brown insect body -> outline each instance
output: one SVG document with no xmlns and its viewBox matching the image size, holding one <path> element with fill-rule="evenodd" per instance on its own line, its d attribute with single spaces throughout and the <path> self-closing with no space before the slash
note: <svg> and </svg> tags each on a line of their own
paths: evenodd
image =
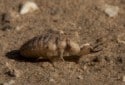
<svg viewBox="0 0 125 85">
<path fill-rule="evenodd" d="M 26 42 L 20 49 L 21 56 L 22 55 L 26 57 L 35 57 L 33 58 L 40 57 L 44 57 L 47 58 L 44 56 L 50 56 L 51 54 L 51 57 L 53 53 L 53 55 L 56 53 L 54 53 L 56 49 L 56 45 L 54 45 L 54 41 L 56 41 L 52 38 L 54 38 L 50 32 L 50 34 L 46 34 L 39 36 L 35 37 L 32 39 Z"/>
<path fill-rule="evenodd" d="M 48 33 L 43 34 L 40 36 L 35 37 L 32 39 L 26 42 L 20 49 L 20 54 L 23 56 L 30 58 L 42 58 L 46 59 L 44 58 L 51 60 L 55 58 L 59 58 L 63 59 L 64 56 L 71 56 L 75 55 L 79 56 L 79 53 L 81 56 L 82 52 L 81 54 L 81 49 L 84 50 L 81 48 L 80 48 L 79 44 L 74 41 L 70 38 L 64 33 L 61 31 L 49 30 L 51 31 L 46 32 Z"/>
</svg>

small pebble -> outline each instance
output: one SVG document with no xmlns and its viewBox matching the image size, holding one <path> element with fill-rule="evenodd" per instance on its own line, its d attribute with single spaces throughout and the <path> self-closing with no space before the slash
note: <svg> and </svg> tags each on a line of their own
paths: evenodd
<svg viewBox="0 0 125 85">
<path fill-rule="evenodd" d="M 26 14 L 30 12 L 32 12 L 36 10 L 38 10 L 38 8 L 37 4 L 31 1 L 28 1 L 23 4 L 21 9 L 20 12 L 21 15 Z"/>
<path fill-rule="evenodd" d="M 53 65 L 49 64 L 51 63 L 45 62 L 41 64 L 43 65 L 42 66 L 43 68 L 47 67 L 51 67 Z"/>
<path fill-rule="evenodd" d="M 56 81 L 52 78 L 50 78 L 49 82 L 54 82 Z"/>
<path fill-rule="evenodd" d="M 22 27 L 23 26 L 18 26 L 14 29 L 17 31 L 21 31 Z"/>
<path fill-rule="evenodd" d="M 12 22 L 12 17 L 11 17 L 9 12 L 5 13 L 0 14 L 0 30 L 5 31 L 10 31 L 10 29 L 13 29 Z"/>
<path fill-rule="evenodd" d="M 1 38 L 0 43 L 0 49 L 1 51 L 5 51 L 7 49 L 8 45 L 5 40 L 2 40 Z"/>
<path fill-rule="evenodd" d="M 123 33 L 122 33 L 118 35 L 117 39 L 118 43 L 120 43 L 125 44 L 125 36 L 124 38 L 125 34 Z"/>
<path fill-rule="evenodd" d="M 84 78 L 80 75 L 76 77 L 78 78 L 77 79 L 83 80 L 82 79 Z"/>
<path fill-rule="evenodd" d="M 118 6 L 108 5 L 107 4 L 103 7 L 105 7 L 104 10 L 106 14 L 110 17 L 115 17 L 117 14 L 118 16 L 119 8 Z"/>
<path fill-rule="evenodd" d="M 83 69 L 86 70 L 87 70 L 88 66 L 87 68 L 87 65 L 84 65 Z"/>
<path fill-rule="evenodd" d="M 20 77 L 22 72 L 14 68 L 8 63 L 6 63 L 6 64 L 8 71 L 4 73 L 11 77 Z"/>
<path fill-rule="evenodd" d="M 20 77 L 21 73 L 20 71 L 13 69 L 12 69 L 8 71 L 7 70 L 6 74 L 12 77 Z"/>
<path fill-rule="evenodd" d="M 122 81 L 125 82 L 125 76 L 124 74 Z"/>
<path fill-rule="evenodd" d="M 10 82 L 6 82 L 2 85 L 12 85 L 16 82 L 13 80 L 8 81 Z"/>
</svg>

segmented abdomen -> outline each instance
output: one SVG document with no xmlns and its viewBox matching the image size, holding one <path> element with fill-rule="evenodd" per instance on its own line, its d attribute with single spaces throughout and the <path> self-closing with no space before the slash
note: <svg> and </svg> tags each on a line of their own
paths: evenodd
<svg viewBox="0 0 125 85">
<path fill-rule="evenodd" d="M 56 45 L 57 41 L 57 39 L 60 37 L 57 35 L 55 35 L 51 33 L 50 34 L 46 34 L 39 36 L 35 37 L 32 39 L 26 42 L 20 49 L 21 56 L 22 55 L 26 57 L 30 57 L 28 58 L 33 57 L 38 58 L 36 57 L 50 58 L 56 56 L 58 56 L 57 47 Z"/>
<path fill-rule="evenodd" d="M 32 39 L 26 42 L 20 49 L 21 56 L 22 55 L 26 57 L 38 57 L 43 55 L 44 54 L 43 51 L 44 50 L 43 45 L 43 39 L 42 41 L 43 36 L 38 36 L 40 37 L 35 37 Z M 41 53 L 42 50 L 42 55 Z"/>
</svg>

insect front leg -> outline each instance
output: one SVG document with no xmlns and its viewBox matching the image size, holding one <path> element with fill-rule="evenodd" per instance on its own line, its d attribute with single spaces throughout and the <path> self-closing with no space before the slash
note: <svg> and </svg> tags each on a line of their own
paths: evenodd
<svg viewBox="0 0 125 85">
<path fill-rule="evenodd" d="M 64 57 L 63 59 L 65 49 L 66 47 L 66 41 L 64 40 L 60 41 L 59 40 L 57 45 L 58 47 L 57 51 L 58 49 L 58 54 L 60 59 L 64 62 L 65 62 Z"/>
<path fill-rule="evenodd" d="M 59 55 L 60 59 L 64 62 L 65 62 L 64 57 L 63 59 L 64 49 L 62 49 L 61 51 L 60 49 Z"/>
</svg>

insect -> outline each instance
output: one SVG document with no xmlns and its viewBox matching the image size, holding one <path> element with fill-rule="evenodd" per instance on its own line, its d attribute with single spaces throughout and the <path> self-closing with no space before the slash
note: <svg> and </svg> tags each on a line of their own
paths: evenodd
<svg viewBox="0 0 125 85">
<path fill-rule="evenodd" d="M 75 56 L 75 55 L 79 57 L 85 54 L 86 54 L 90 53 L 91 49 L 91 46 L 88 44 L 81 46 L 65 33 L 63 31 L 57 30 L 48 30 L 47 32 L 39 36 L 33 38 L 22 45 L 20 49 L 20 54 L 23 56 L 30 58 L 39 58 L 50 59 L 48 60 L 53 61 L 57 59 L 60 59 L 64 61 L 64 57 L 67 56 Z"/>
</svg>

